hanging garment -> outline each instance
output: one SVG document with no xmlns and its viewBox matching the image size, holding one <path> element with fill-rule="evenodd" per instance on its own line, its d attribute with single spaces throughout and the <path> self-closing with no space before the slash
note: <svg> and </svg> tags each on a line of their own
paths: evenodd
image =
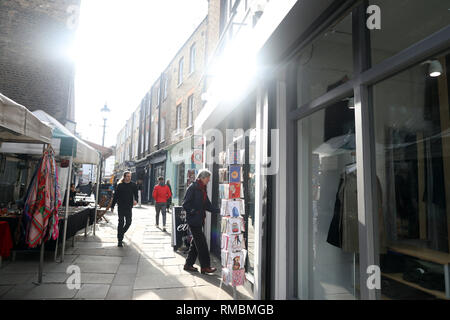
<svg viewBox="0 0 450 320">
<path fill-rule="evenodd" d="M 26 229 L 27 231 L 25 240 L 29 247 L 33 248 L 52 238 L 56 240 L 59 234 L 58 225 L 58 209 L 61 204 L 60 194 L 57 179 L 56 164 L 52 150 L 46 150 L 44 154 L 37 173 L 36 179 L 32 182 L 33 184 L 31 191 L 27 199 L 24 212 L 29 218 L 29 223 Z"/>
<path fill-rule="evenodd" d="M 327 242 L 337 247 L 341 248 L 345 252 L 359 253 L 359 223 L 358 214 L 357 191 L 357 170 L 349 172 L 345 171 L 341 176 L 341 180 L 337 192 L 333 218 L 330 225 Z M 378 218 L 379 240 L 380 242 L 379 253 L 387 253 L 386 243 L 387 243 L 384 230 L 384 220 L 382 206 L 381 185 L 377 177 L 378 211 Z"/>
</svg>

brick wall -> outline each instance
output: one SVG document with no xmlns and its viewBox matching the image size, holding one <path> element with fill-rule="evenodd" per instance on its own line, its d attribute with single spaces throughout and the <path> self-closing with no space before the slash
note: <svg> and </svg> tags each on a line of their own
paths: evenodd
<svg viewBox="0 0 450 320">
<path fill-rule="evenodd" d="M 65 54 L 68 45 L 72 40 L 74 33 L 73 29 L 68 28 L 67 21 L 71 14 L 66 11 L 70 5 L 80 5 L 80 0 L 6 0 L 0 2 L 0 92 L 28 108 L 32 111 L 40 109 L 48 113 L 64 124 L 66 119 L 74 121 L 74 101 L 73 90 L 74 66 Z"/>
</svg>

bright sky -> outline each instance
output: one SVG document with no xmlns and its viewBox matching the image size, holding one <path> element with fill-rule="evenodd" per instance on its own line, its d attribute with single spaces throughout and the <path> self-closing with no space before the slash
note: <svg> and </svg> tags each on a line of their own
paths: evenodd
<svg viewBox="0 0 450 320">
<path fill-rule="evenodd" d="M 179 49 L 207 14 L 207 0 L 82 0 L 79 25 L 77 33 L 74 56 L 76 64 L 75 97 L 75 116 L 77 124 L 77 131 L 85 139 L 101 145 L 103 130 L 103 120 L 100 110 L 106 101 L 111 112 L 108 116 L 105 141 L 105 146 L 115 145 L 117 134 L 135 110 L 145 94 Z"/>
</svg>

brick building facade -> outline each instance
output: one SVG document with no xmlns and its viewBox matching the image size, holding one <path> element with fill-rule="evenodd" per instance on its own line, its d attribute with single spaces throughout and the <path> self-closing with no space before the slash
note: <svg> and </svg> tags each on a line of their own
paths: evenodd
<svg viewBox="0 0 450 320">
<path fill-rule="evenodd" d="M 0 92 L 28 108 L 32 111 L 40 109 L 52 115 L 59 121 L 65 124 L 67 120 L 74 121 L 74 66 L 67 53 L 74 36 L 75 26 L 80 0 L 35 0 L 31 1 L 23 0 L 0 1 Z"/>
</svg>

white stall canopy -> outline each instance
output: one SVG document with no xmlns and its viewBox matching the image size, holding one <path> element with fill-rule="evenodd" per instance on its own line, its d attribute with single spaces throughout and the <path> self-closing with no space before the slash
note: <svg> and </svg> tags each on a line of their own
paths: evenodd
<svg viewBox="0 0 450 320">
<path fill-rule="evenodd" d="M 8 98 L 0 93 L 0 142 L 33 143 L 51 143 L 52 135 L 52 129 L 44 123 L 40 121 L 38 117 L 31 112 L 25 107 Z M 42 146 L 36 146 L 42 155 Z"/>
<path fill-rule="evenodd" d="M 37 110 L 32 113 L 36 117 L 51 128 L 52 137 L 50 142 L 55 152 L 56 156 L 61 157 L 68 157 L 73 156 L 73 163 L 94 164 L 98 164 L 100 160 L 100 157 L 98 152 L 73 134 L 62 124 L 42 110 Z M 34 144 L 20 143 L 5 143 L 7 142 L 1 144 L 0 153 L 31 154 L 42 155 L 42 146 Z"/>
</svg>

